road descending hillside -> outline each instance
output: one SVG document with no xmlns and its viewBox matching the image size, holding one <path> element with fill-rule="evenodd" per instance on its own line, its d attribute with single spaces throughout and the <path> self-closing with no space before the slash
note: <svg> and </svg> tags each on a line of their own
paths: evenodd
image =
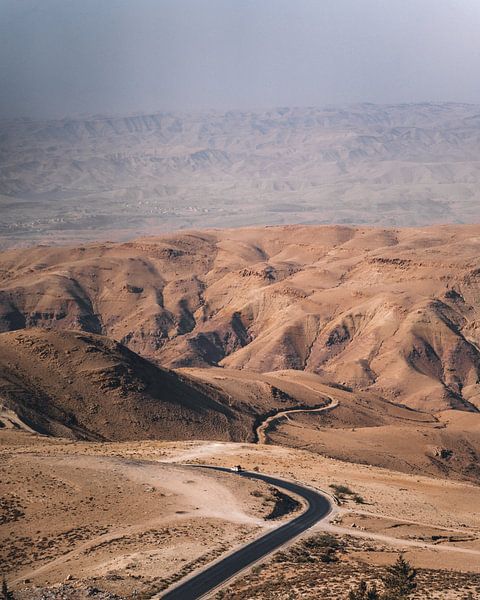
<svg viewBox="0 0 480 600">
<path fill-rule="evenodd" d="M 246 471 L 238 474 L 242 477 L 263 481 L 269 484 L 296 494 L 306 501 L 307 507 L 304 512 L 292 520 L 265 534 L 194 575 L 174 586 L 174 588 L 154 597 L 154 600 L 196 600 L 205 596 L 237 574 L 292 540 L 329 515 L 333 508 L 333 500 L 326 495 L 304 485 L 255 472 Z M 228 469 L 220 467 L 204 467 L 224 472 L 228 472 Z"/>
</svg>

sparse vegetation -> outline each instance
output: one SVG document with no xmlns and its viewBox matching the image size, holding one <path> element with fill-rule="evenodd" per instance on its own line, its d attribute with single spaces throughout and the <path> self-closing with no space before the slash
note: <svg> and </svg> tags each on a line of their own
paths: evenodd
<svg viewBox="0 0 480 600">
<path fill-rule="evenodd" d="M 307 538 L 303 543 L 305 547 L 314 549 L 317 548 L 326 548 L 330 547 L 336 549 L 336 550 L 341 549 L 344 545 L 340 539 L 328 533 L 323 533 Z"/>
<path fill-rule="evenodd" d="M 332 484 L 329 486 L 333 491 L 338 500 L 342 501 L 346 499 L 350 499 L 359 504 L 365 504 L 366 502 L 364 498 L 359 494 L 351 490 L 347 485 L 341 484 Z"/>
<path fill-rule="evenodd" d="M 348 600 L 380 600 L 380 596 L 375 583 L 373 583 L 370 587 L 363 579 L 356 589 L 350 591 L 348 596 Z"/>
<path fill-rule="evenodd" d="M 261 572 L 264 567 L 263 563 L 255 565 L 252 569 L 252 573 L 257 574 L 261 573 Z"/>
<path fill-rule="evenodd" d="M 320 535 L 309 538 L 304 542 L 304 548 L 313 551 L 321 550 L 318 556 L 321 562 L 327 563 L 336 562 L 338 559 L 337 552 L 342 549 L 342 543 L 335 536 L 325 533 Z"/>
<path fill-rule="evenodd" d="M 416 590 L 417 586 L 416 580 L 417 574 L 416 570 L 400 555 L 394 565 L 387 567 L 387 574 L 383 580 L 385 588 L 384 600 L 400 600 L 408 597 Z"/>
<path fill-rule="evenodd" d="M 341 484 L 331 484 L 329 487 L 335 491 L 335 492 L 338 496 L 353 495 L 354 493 L 348 486 Z"/>
<path fill-rule="evenodd" d="M 365 504 L 365 500 L 364 499 L 361 495 L 358 494 L 354 494 L 353 496 L 353 500 L 358 504 Z"/>
<path fill-rule="evenodd" d="M 307 538 L 299 544 L 294 546 L 286 552 L 279 552 L 274 559 L 278 562 L 311 563 L 319 561 L 323 563 L 332 563 L 338 561 L 338 553 L 344 549 L 344 543 L 336 537 L 328 533 L 324 533 Z"/>
<path fill-rule="evenodd" d="M 364 541 L 348 536 L 335 536 L 324 533 L 299 541 L 285 551 L 278 553 L 266 563 L 260 574 L 249 573 L 226 588 L 224 598 L 231 600 L 244 600 L 248 598 L 268 599 L 273 598 L 312 600 L 425 600 L 471 600 L 476 599 L 480 590 L 480 575 L 437 569 L 420 569 L 417 573 L 402 555 L 389 568 L 365 562 L 361 556 L 357 558 L 357 552 L 364 553 L 367 547 Z M 336 547 L 338 560 L 328 563 L 321 560 L 320 555 L 325 551 L 325 547 Z M 369 542 L 368 550 L 380 552 L 384 551 L 386 546 Z"/>
<path fill-rule="evenodd" d="M 363 578 L 360 582 L 357 587 L 351 590 L 348 595 L 348 600 L 404 600 L 410 597 L 415 591 L 417 587 L 416 579 L 417 573 L 405 559 L 401 554 L 395 563 L 387 568 L 386 574 L 382 579 L 384 589 L 384 593 L 379 593 L 375 582 L 369 586 Z"/>
</svg>

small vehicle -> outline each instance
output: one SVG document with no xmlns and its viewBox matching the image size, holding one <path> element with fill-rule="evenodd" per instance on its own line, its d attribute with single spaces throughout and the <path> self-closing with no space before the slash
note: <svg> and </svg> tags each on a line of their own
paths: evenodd
<svg viewBox="0 0 480 600">
<path fill-rule="evenodd" d="M 232 467 L 231 466 L 231 471 L 236 472 L 240 472 L 244 469 L 242 469 L 241 465 L 236 465 Z"/>
</svg>

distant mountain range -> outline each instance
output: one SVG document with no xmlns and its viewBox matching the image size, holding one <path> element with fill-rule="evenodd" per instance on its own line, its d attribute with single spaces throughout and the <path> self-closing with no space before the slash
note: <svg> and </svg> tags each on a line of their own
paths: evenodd
<svg viewBox="0 0 480 600">
<path fill-rule="evenodd" d="M 340 108 L 280 108 L 268 111 L 184 114 L 168 113 L 122 117 L 97 116 L 49 121 L 14 120 L 0 122 L 0 246 L 47 242 L 84 241 L 97 238 L 123 240 L 142 234 L 185 228 L 294 223 L 348 223 L 399 226 L 420 226 L 433 223 L 476 223 L 480 217 L 480 105 L 426 103 L 383 106 L 365 104 Z"/>
</svg>

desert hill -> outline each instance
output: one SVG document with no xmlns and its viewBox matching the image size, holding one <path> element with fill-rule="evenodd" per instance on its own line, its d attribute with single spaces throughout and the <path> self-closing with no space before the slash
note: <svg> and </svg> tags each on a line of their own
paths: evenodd
<svg viewBox="0 0 480 600">
<path fill-rule="evenodd" d="M 13 412 L 26 425 L 39 432 L 78 438 L 99 440 L 198 438 L 240 439 L 250 433 L 248 416 L 242 416 L 228 406 L 227 398 L 218 391 L 151 364 L 121 345 L 101 336 L 68 331 L 49 331 L 37 329 L 0 334 L 0 399 L 5 408 Z"/>
<path fill-rule="evenodd" d="M 276 108 L 269 110 L 190 113 L 162 113 L 143 115 L 77 117 L 58 120 L 17 120 L 0 122 L 0 246 L 106 239 L 125 240 L 163 230 L 296 223 L 352 223 L 388 226 L 422 226 L 433 222 L 464 223 L 479 222 L 480 144 L 480 106 L 447 102 L 391 105 L 362 104 L 342 107 Z"/>
<path fill-rule="evenodd" d="M 238 386 L 239 376 L 234 372 L 234 386 L 224 385 L 228 378 L 214 373 L 215 369 L 174 372 L 160 367 L 142 358 L 121 344 L 103 336 L 76 331 L 33 328 L 0 334 L 0 426 L 18 427 L 43 433 L 90 440 L 187 439 L 213 439 L 237 441 L 255 441 L 255 425 L 265 416 L 283 407 L 317 406 L 327 402 L 330 389 L 322 384 L 320 389 L 309 389 L 290 380 L 244 373 L 242 385 Z"/>
<path fill-rule="evenodd" d="M 34 327 L 81 330 L 108 336 L 158 364 L 173 367 L 219 366 L 262 372 L 290 369 L 303 370 L 320 375 L 325 383 L 340 384 L 354 390 L 368 390 L 389 400 L 431 412 L 451 408 L 476 410 L 480 407 L 479 360 L 479 316 L 480 230 L 478 226 L 443 226 L 419 229 L 387 229 L 338 226 L 285 226 L 181 233 L 120 244 L 110 243 L 72 247 L 42 247 L 4 251 L 0 256 L 0 323 L 3 331 Z"/>
</svg>

